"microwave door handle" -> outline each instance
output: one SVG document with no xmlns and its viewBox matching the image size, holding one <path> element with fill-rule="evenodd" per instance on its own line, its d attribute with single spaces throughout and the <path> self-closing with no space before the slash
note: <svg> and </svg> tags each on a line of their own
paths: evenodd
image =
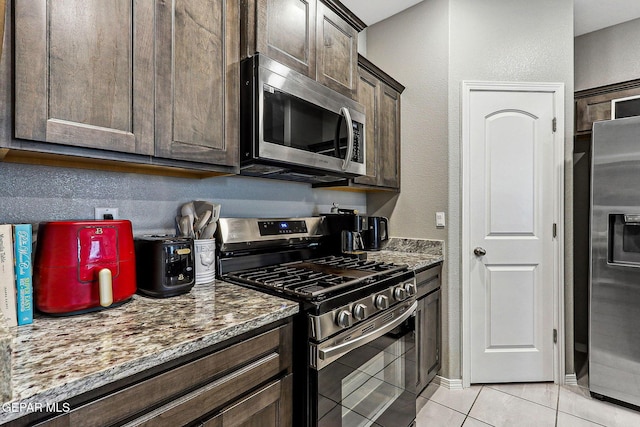
<svg viewBox="0 0 640 427">
<path fill-rule="evenodd" d="M 350 114 L 349 109 L 343 106 L 340 111 L 341 115 L 344 116 L 346 123 L 347 127 L 348 141 L 347 151 L 342 166 L 342 170 L 345 171 L 348 167 L 351 161 L 354 145 L 354 140 L 353 123 Z"/>
<path fill-rule="evenodd" d="M 337 159 L 341 158 L 340 157 L 340 130 L 342 122 L 344 118 L 342 114 L 338 115 L 338 120 L 336 124 L 334 140 L 334 154 Z"/>
</svg>

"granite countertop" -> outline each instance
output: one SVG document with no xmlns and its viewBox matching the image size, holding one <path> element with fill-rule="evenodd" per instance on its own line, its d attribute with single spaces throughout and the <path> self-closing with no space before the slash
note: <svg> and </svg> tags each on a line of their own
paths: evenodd
<svg viewBox="0 0 640 427">
<path fill-rule="evenodd" d="M 36 314 L 33 325 L 0 329 L 0 346 L 8 350 L 0 353 L 1 357 L 9 358 L 9 363 L 0 359 L 0 364 L 11 369 L 0 370 L 0 424 L 27 414 L 35 404 L 54 404 L 118 380 L 296 314 L 299 309 L 298 303 L 217 280 L 209 284 L 195 286 L 189 293 L 166 299 L 156 299 L 135 295 L 130 302 L 118 307 L 98 312 L 68 317 L 53 317 Z M 391 238 L 382 251 L 368 252 L 368 259 L 406 265 L 417 271 L 427 268 L 443 261 L 443 242 L 434 240 Z"/>
<path fill-rule="evenodd" d="M 298 303 L 217 280 L 209 284 L 197 285 L 187 294 L 165 299 L 154 299 L 136 295 L 122 306 L 98 312 L 62 318 L 36 315 L 33 324 L 8 329 L 13 349 L 10 385 L 0 408 L 0 423 L 7 422 L 31 411 L 17 412 L 16 406 L 38 403 L 43 404 L 61 402 L 85 392 L 207 347 L 297 313 L 299 309 Z"/>
<path fill-rule="evenodd" d="M 416 271 L 420 271 L 444 261 L 443 252 L 443 242 L 435 240 L 408 239 L 398 238 L 391 238 L 382 250 L 374 252 L 367 252 L 367 259 L 375 261 L 382 261 L 397 264 L 406 264 L 412 269 Z"/>
</svg>

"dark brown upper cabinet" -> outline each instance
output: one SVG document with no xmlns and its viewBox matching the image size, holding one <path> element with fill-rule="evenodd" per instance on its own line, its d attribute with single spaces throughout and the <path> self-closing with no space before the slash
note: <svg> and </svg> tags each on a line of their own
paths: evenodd
<svg viewBox="0 0 640 427">
<path fill-rule="evenodd" d="M 365 106 L 366 112 L 367 175 L 352 180 L 356 186 L 398 191 L 400 187 L 400 148 L 401 144 L 400 123 L 400 103 L 403 86 L 365 58 L 360 56 L 359 60 L 357 94 L 356 100 Z"/>
<path fill-rule="evenodd" d="M 108 2 L 97 0 L 74 0 L 49 2 L 44 0 L 15 2 L 15 137 L 83 147 L 91 147 L 138 154 L 154 154 L 153 82 L 153 3 L 146 1 L 115 0 Z"/>
<path fill-rule="evenodd" d="M 234 167 L 238 165 L 239 32 L 240 0 L 149 1 L 145 0 L 73 0 L 57 1 L 36 0 L 15 3 L 15 138 L 142 155 L 139 161 L 150 163 L 155 158 Z M 113 153 L 84 151 L 82 156 L 119 159 Z M 197 163 L 184 163 L 180 165 L 197 168 Z"/>
<path fill-rule="evenodd" d="M 156 156 L 166 158 L 233 166 L 239 162 L 239 63 L 240 13 L 238 0 L 199 0 L 170 2 L 160 1 L 156 2 L 156 70 L 155 87 L 156 99 L 155 108 Z"/>
<path fill-rule="evenodd" d="M 349 97 L 354 97 L 357 80 L 357 33 L 367 26 L 338 2 L 313 0 L 243 0 L 242 23 L 242 56 L 247 57 L 259 52 Z"/>
<path fill-rule="evenodd" d="M 575 92 L 575 131 L 576 135 L 590 135 L 592 131 L 593 122 L 603 120 L 611 120 L 611 100 L 640 95 L 640 80 L 632 80 L 626 82 L 618 83 Z"/>
<path fill-rule="evenodd" d="M 357 72 L 358 54 L 357 49 L 358 31 L 354 28 L 328 7 L 319 1 L 317 7 L 317 37 L 316 41 L 317 69 L 316 79 L 321 83 L 349 97 L 354 97 L 357 80 Z"/>
</svg>

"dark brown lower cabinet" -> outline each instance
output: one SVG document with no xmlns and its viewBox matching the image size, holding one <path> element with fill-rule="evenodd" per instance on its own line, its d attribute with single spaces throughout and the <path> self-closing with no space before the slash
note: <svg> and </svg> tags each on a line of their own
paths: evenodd
<svg viewBox="0 0 640 427">
<path fill-rule="evenodd" d="M 417 358 L 417 394 L 421 393 L 436 375 L 441 366 L 441 283 L 442 265 L 438 265 L 416 273 L 418 307 L 416 312 Z"/>
<path fill-rule="evenodd" d="M 266 427 L 291 426 L 291 417 L 292 409 L 291 405 L 292 373 L 264 387 L 237 403 L 227 408 L 202 424 L 203 427 L 234 427 L 238 426 L 249 427 Z"/>
<path fill-rule="evenodd" d="M 89 400 L 71 403 L 71 411 L 39 422 L 29 416 L 16 420 L 8 425 L 67 426 L 193 426 L 259 426 L 264 427 L 273 426 L 292 427 L 291 322 L 252 336 L 248 336 L 241 341 L 227 347 L 200 352 L 198 356 L 174 366 L 161 366 L 149 370 L 148 375 L 138 374 L 134 380 L 124 379 L 105 387 L 107 392 L 93 391 Z"/>
</svg>

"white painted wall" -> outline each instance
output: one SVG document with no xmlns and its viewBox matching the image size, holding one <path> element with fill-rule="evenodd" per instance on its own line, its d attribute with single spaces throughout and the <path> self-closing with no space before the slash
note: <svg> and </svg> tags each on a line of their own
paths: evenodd
<svg viewBox="0 0 640 427">
<path fill-rule="evenodd" d="M 445 239 L 446 257 L 444 288 L 443 376 L 453 379 L 461 377 L 460 221 L 461 217 L 460 186 L 460 93 L 462 80 L 565 82 L 566 155 L 565 160 L 566 212 L 571 213 L 573 109 L 573 0 L 482 0 L 427 0 L 367 29 L 367 57 L 408 87 L 402 97 L 402 192 L 398 195 L 369 195 L 367 199 L 368 210 L 390 216 L 391 236 Z M 571 247 L 567 244 L 565 259 L 566 301 L 572 301 Z M 435 228 L 434 215 L 439 209 L 448 213 L 448 227 L 444 230 Z M 572 343 L 572 307 L 567 307 L 568 343 Z M 570 222 L 565 221 L 565 242 L 572 242 L 572 230 Z M 573 371 L 573 356 L 567 359 L 568 373 Z M 573 354 L 572 347 L 567 347 L 567 354 Z"/>
<path fill-rule="evenodd" d="M 575 38 L 575 87 L 576 91 L 632 80 L 640 77 L 640 18 L 583 35 Z"/>
</svg>

